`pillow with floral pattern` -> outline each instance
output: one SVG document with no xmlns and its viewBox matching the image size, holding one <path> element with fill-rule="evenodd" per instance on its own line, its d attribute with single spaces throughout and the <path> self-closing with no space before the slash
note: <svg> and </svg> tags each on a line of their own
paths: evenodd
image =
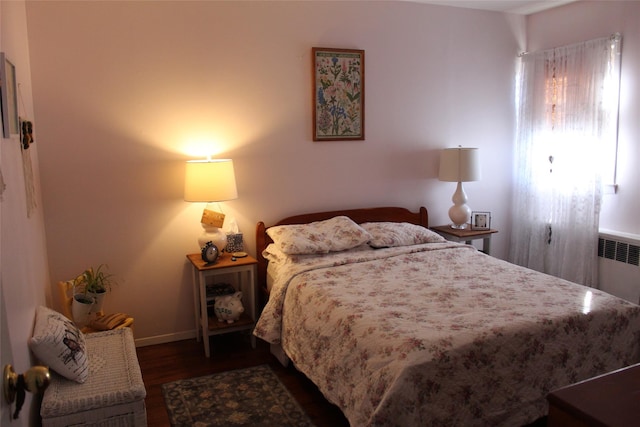
<svg viewBox="0 0 640 427">
<path fill-rule="evenodd" d="M 289 255 L 298 254 L 316 254 L 347 250 L 353 248 L 369 241 L 371 237 L 369 233 L 348 217 L 344 216 L 338 216 L 331 219 L 304 224 L 281 225 L 268 228 L 267 233 L 277 247 L 284 253 Z"/>
<path fill-rule="evenodd" d="M 384 222 L 361 223 L 361 227 L 371 234 L 371 239 L 368 244 L 374 248 L 379 248 L 405 246 L 427 243 L 439 243 L 447 241 L 442 236 L 422 226 L 410 223 Z"/>
</svg>

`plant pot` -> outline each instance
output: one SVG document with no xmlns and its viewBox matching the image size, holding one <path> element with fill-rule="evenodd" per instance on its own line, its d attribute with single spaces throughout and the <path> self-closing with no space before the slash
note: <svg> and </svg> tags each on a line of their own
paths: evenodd
<svg viewBox="0 0 640 427">
<path fill-rule="evenodd" d="M 94 304 L 93 308 L 91 309 L 92 313 L 96 313 L 102 311 L 103 309 L 104 302 L 107 292 L 105 291 L 101 291 L 103 292 L 87 292 L 87 296 L 91 298 L 93 298 Z"/>
<path fill-rule="evenodd" d="M 95 301 L 95 299 L 89 296 L 82 294 L 77 294 L 73 296 L 72 307 L 72 315 L 74 321 L 78 327 L 84 327 L 90 322 L 91 318 L 91 314 Z"/>
</svg>

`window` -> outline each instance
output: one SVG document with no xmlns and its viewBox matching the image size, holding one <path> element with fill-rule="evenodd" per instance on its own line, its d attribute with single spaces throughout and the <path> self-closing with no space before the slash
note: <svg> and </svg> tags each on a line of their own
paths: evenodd
<svg viewBox="0 0 640 427">
<path fill-rule="evenodd" d="M 603 184 L 615 184 L 621 36 L 617 34 L 609 38 L 603 38 L 526 55 L 521 57 L 517 83 L 517 133 L 515 142 L 513 215 L 516 219 L 511 235 L 510 260 L 517 264 L 590 286 L 597 282 L 596 243 L 598 239 L 598 226 Z"/>
<path fill-rule="evenodd" d="M 620 35 L 616 34 L 609 39 L 609 48 L 606 52 L 607 59 L 602 65 L 606 68 L 595 78 L 591 73 L 583 73 L 586 64 L 581 64 L 574 59 L 554 50 L 552 55 L 545 59 L 545 121 L 549 134 L 545 136 L 543 145 L 548 145 L 540 148 L 549 151 L 549 170 L 554 171 L 553 163 L 585 151 L 589 152 L 590 158 L 574 164 L 572 170 L 566 172 L 580 176 L 585 173 L 590 174 L 592 166 L 599 169 L 602 181 L 608 192 L 615 192 L 616 183 L 618 102 L 619 98 L 620 64 Z M 580 115 L 592 114 L 598 118 L 590 130 L 582 127 L 588 120 Z M 593 90 L 601 84 L 600 96 L 594 98 Z M 554 134 L 560 128 L 561 138 L 556 138 Z M 560 182 L 567 182 L 566 177 L 561 177 Z M 606 137 L 607 132 L 612 135 Z"/>
</svg>

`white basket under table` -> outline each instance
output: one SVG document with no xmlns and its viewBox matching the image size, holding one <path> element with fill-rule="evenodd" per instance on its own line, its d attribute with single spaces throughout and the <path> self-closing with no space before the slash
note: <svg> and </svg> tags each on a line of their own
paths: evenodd
<svg viewBox="0 0 640 427">
<path fill-rule="evenodd" d="M 87 334 L 85 338 L 90 370 L 87 381 L 82 384 L 72 381 L 53 373 L 51 383 L 44 393 L 41 409 L 43 427 L 82 426 L 118 427 L 123 426 L 146 426 L 146 413 L 144 400 L 146 393 L 137 357 L 132 332 L 128 327 L 116 330 Z"/>
</svg>

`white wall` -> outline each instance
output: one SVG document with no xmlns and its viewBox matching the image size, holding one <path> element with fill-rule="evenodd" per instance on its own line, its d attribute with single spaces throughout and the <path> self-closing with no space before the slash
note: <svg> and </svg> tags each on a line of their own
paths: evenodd
<svg viewBox="0 0 640 427">
<path fill-rule="evenodd" d="M 484 179 L 465 186 L 473 209 L 493 211 L 493 225 L 500 230 L 492 246 L 496 255 L 505 258 L 509 224 L 510 163 L 513 128 L 512 86 L 514 59 L 518 49 L 512 23 L 503 14 L 402 2 L 27 2 L 29 33 L 47 235 L 52 282 L 72 277 L 90 265 L 106 263 L 124 282 L 111 294 L 107 309 L 129 312 L 136 318 L 136 336 L 139 345 L 193 334 L 192 289 L 185 254 L 195 252 L 202 207 L 182 201 L 183 162 L 209 151 L 216 156 L 234 158 L 239 198 L 224 204 L 224 211 L 237 219 L 249 252 L 253 253 L 255 223 L 311 211 L 386 205 L 429 208 L 433 225 L 445 223 L 455 185 L 437 181 L 438 149 L 460 145 L 481 147 Z M 315 46 L 365 49 L 366 55 L 366 142 L 312 142 L 311 137 L 311 48 Z"/>
<path fill-rule="evenodd" d="M 39 305 L 45 305 L 45 301 L 49 296 L 49 278 L 42 206 L 40 197 L 38 143 L 32 145 L 28 152 L 32 165 L 37 207 L 30 217 L 27 216 L 25 186 L 25 177 L 19 135 L 0 139 L 0 162 L 2 177 L 6 185 L 0 197 L 0 231 L 1 239 L 0 262 L 2 297 L 0 304 L 2 326 L 3 364 L 11 362 L 16 372 L 21 373 L 28 369 L 32 363 L 27 343 L 32 331 L 35 309 Z M 0 3 L 0 49 L 15 66 L 17 83 L 19 88 L 18 111 L 21 117 L 34 121 L 25 5 L 23 1 L 1 2 Z M 27 392 L 26 402 L 18 420 L 11 423 L 16 426 L 36 425 L 37 405 L 31 405 L 32 396 Z M 2 423 L 6 418 L 9 408 L 1 398 Z M 12 347 L 8 353 L 4 346 Z"/>
<path fill-rule="evenodd" d="M 618 193 L 604 196 L 600 224 L 601 228 L 640 235 L 640 222 L 637 217 L 640 210 L 640 170 L 638 166 L 640 162 L 640 75 L 640 2 L 622 1 L 583 1 L 529 16 L 527 25 L 528 51 L 535 51 L 575 43 L 581 41 L 607 36 L 618 31 L 623 35 L 620 108 L 619 119 L 618 160 L 617 181 L 619 185 Z"/>
</svg>

